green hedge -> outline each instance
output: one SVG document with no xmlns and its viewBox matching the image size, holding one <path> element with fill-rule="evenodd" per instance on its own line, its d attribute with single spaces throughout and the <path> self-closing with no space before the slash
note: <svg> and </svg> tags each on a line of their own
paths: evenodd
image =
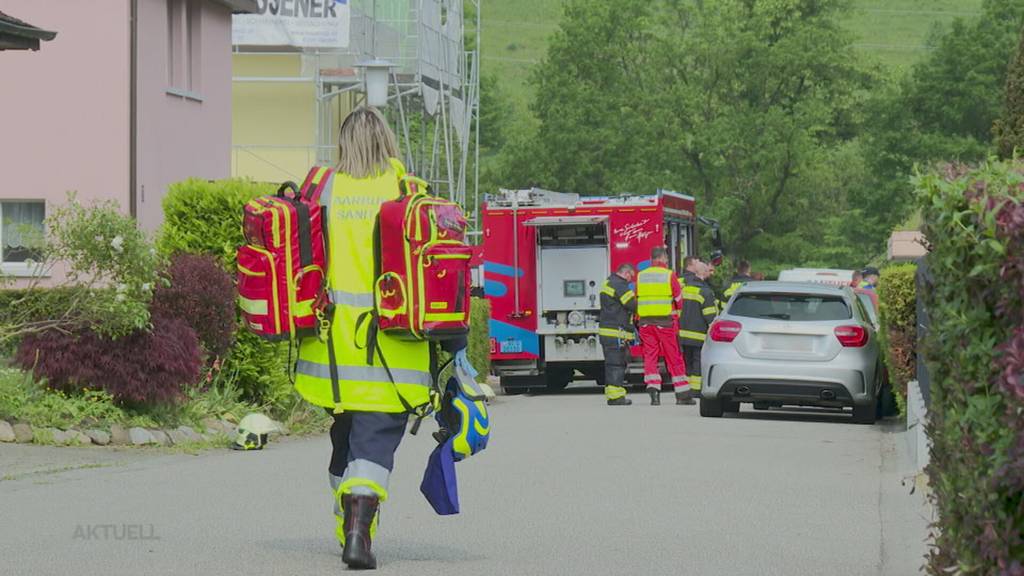
<svg viewBox="0 0 1024 576">
<path fill-rule="evenodd" d="M 931 574 L 1020 574 L 1024 563 L 1024 383 L 1024 217 L 1024 163 L 1001 163 L 992 161 L 972 170 L 955 165 L 917 178 L 918 201 L 923 213 L 923 229 L 932 249 L 926 260 L 930 279 L 922 295 L 931 322 L 923 346 L 931 381 L 928 431 L 933 444 L 928 472 L 938 519 L 933 530 L 934 545 L 929 564 Z"/>
<path fill-rule="evenodd" d="M 490 371 L 490 338 L 489 333 L 490 301 L 485 298 L 473 298 L 471 310 L 471 329 L 468 354 L 470 360 L 479 373 L 478 380 L 484 382 Z"/>
<path fill-rule="evenodd" d="M 172 185 L 163 201 L 165 221 L 157 240 L 157 248 L 167 256 L 179 253 L 213 255 L 227 272 L 234 276 L 237 249 L 244 243 L 241 223 L 244 205 L 254 197 L 274 193 L 274 185 L 239 179 L 212 181 L 190 179 Z M 270 344 L 260 339 L 240 324 L 235 343 L 225 360 L 224 370 L 237 376 L 236 384 L 247 400 L 273 404 L 288 396 L 292 391 L 287 369 L 289 353 L 287 344 Z"/>
<path fill-rule="evenodd" d="M 158 250 L 168 256 L 178 253 L 214 255 L 230 273 L 234 274 L 236 251 L 244 242 L 241 224 L 244 205 L 250 200 L 261 195 L 272 194 L 276 189 L 273 184 L 255 182 L 245 179 L 230 179 L 213 181 L 191 179 L 171 185 L 163 201 L 164 216 L 165 220 L 157 241 Z"/>
<path fill-rule="evenodd" d="M 916 357 L 915 353 L 917 330 L 916 307 L 916 288 L 915 284 L 916 264 L 902 264 L 885 267 L 882 271 L 878 291 L 880 305 L 881 341 L 892 390 L 902 416 L 906 415 L 906 404 L 907 384 L 914 378 L 916 367 Z"/>
</svg>

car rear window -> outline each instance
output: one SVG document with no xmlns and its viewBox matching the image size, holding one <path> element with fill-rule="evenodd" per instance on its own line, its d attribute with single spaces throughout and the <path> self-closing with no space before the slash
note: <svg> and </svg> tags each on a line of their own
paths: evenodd
<svg viewBox="0 0 1024 576">
<path fill-rule="evenodd" d="M 836 296 L 829 296 L 810 294 L 756 293 L 745 294 L 740 293 L 732 303 L 728 310 L 729 315 L 753 318 L 775 319 L 791 321 L 821 321 L 852 319 L 852 311 L 843 298 Z"/>
</svg>

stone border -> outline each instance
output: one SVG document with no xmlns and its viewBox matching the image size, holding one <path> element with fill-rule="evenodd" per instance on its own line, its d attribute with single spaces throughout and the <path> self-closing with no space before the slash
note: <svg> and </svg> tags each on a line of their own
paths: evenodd
<svg viewBox="0 0 1024 576">
<path fill-rule="evenodd" d="M 236 425 L 228 420 L 211 418 L 205 418 L 202 423 L 204 432 L 199 432 L 188 426 L 182 426 L 172 429 L 150 429 L 139 427 L 126 428 L 116 424 L 111 426 L 109 432 L 101 429 L 63 429 L 48 427 L 33 427 L 26 423 L 11 423 L 0 419 L 0 443 L 31 443 L 63 446 L 106 445 L 125 446 L 172 446 L 197 442 L 224 440 L 233 437 L 237 431 Z M 283 435 L 288 433 L 284 426 L 275 422 Z"/>
</svg>

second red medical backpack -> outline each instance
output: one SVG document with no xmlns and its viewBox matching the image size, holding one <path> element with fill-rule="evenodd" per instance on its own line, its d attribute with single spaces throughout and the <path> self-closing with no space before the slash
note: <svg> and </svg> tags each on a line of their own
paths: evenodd
<svg viewBox="0 0 1024 576">
<path fill-rule="evenodd" d="M 374 290 L 377 328 L 382 332 L 406 340 L 442 340 L 464 336 L 469 332 L 471 279 L 470 270 L 471 247 L 465 243 L 467 222 L 458 203 L 430 195 L 426 181 L 406 175 L 401 181 L 399 198 L 382 204 L 377 219 L 375 243 L 377 274 Z"/>
</svg>

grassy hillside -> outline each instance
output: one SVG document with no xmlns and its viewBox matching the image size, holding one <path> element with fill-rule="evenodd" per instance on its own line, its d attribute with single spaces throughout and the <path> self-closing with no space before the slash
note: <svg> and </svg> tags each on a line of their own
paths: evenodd
<svg viewBox="0 0 1024 576">
<path fill-rule="evenodd" d="M 483 0 L 483 25 L 482 38 L 485 73 L 497 73 L 503 89 L 524 113 L 530 96 L 527 80 L 531 66 L 544 56 L 548 35 L 556 29 L 561 13 L 562 0 L 501 0 L 493 2 Z M 968 17 L 978 12 L 982 0 L 852 0 L 854 7 L 847 24 L 857 37 L 857 48 L 895 69 L 906 68 L 927 52 L 926 39 L 933 26 L 949 23 L 958 16 Z"/>
</svg>

